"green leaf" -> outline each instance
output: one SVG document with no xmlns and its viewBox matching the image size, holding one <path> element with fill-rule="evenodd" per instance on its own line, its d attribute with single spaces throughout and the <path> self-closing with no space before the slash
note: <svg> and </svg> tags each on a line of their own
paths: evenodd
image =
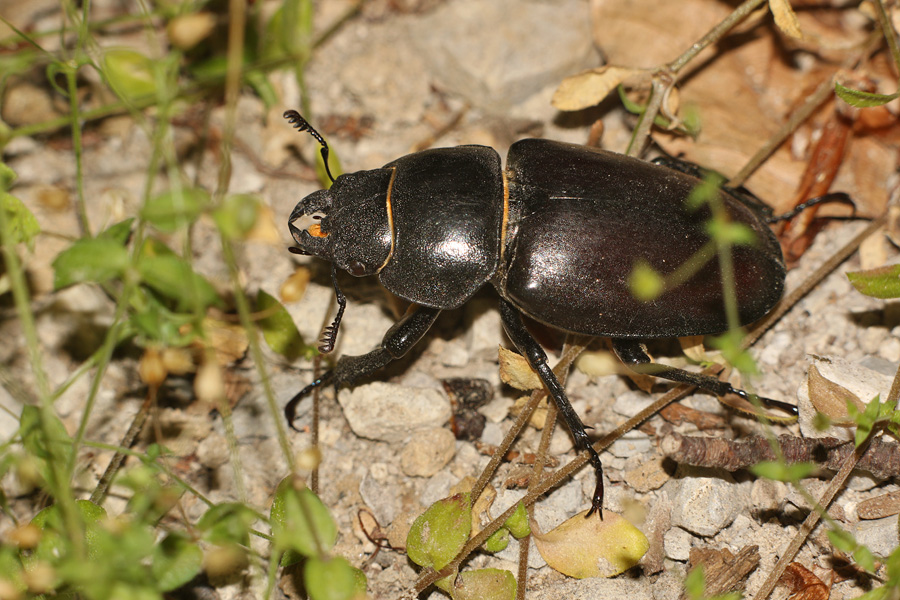
<svg viewBox="0 0 900 600">
<path fill-rule="evenodd" d="M 663 278 L 650 264 L 643 260 L 640 260 L 635 263 L 629 278 L 629 286 L 634 297 L 642 301 L 651 301 L 659 297 L 664 290 L 664 282 Z"/>
<path fill-rule="evenodd" d="M 33 213 L 16 197 L 0 190 L 0 206 L 4 212 L 6 231 L 1 233 L 9 236 L 9 240 L 3 240 L 3 243 L 27 243 L 30 248 L 34 239 L 40 231 L 40 227 Z"/>
<path fill-rule="evenodd" d="M 332 549 L 337 539 L 337 528 L 327 508 L 315 494 L 305 486 L 301 489 L 295 488 L 294 476 L 288 476 L 279 483 L 270 512 L 271 527 L 276 548 L 283 550 L 293 550 L 307 557 L 319 555 Z"/>
<path fill-rule="evenodd" d="M 122 244 L 115 240 L 106 238 L 83 238 L 78 240 L 70 247 L 58 255 L 52 264 L 54 271 L 54 287 L 58 290 L 73 284 L 90 282 L 101 283 L 122 277 L 128 267 L 129 261 L 128 251 Z"/>
<path fill-rule="evenodd" d="M 222 302 L 215 289 L 205 278 L 193 271 L 192 267 L 163 244 L 149 238 L 145 243 L 138 266 L 138 271 L 144 283 L 158 293 L 174 302 L 177 310 L 203 309 L 212 305 L 221 306 Z"/>
<path fill-rule="evenodd" d="M 895 588 L 886 586 L 882 586 L 869 591 L 855 598 L 855 600 L 883 600 L 889 597 L 890 592 Z"/>
<path fill-rule="evenodd" d="M 700 184 L 693 188 L 685 202 L 686 205 L 689 210 L 696 210 L 706 204 L 719 200 L 719 191 L 724 181 L 724 177 L 720 174 L 714 171 L 704 171 L 702 180 Z"/>
<path fill-rule="evenodd" d="M 459 574 L 453 583 L 450 592 L 453 600 L 515 600 L 517 587 L 515 578 L 509 570 L 490 568 L 463 572 Z"/>
<path fill-rule="evenodd" d="M 132 217 L 110 226 L 99 234 L 96 238 L 111 240 L 116 242 L 123 246 L 125 245 L 130 237 L 133 224 L 135 219 Z"/>
<path fill-rule="evenodd" d="M 412 561 L 420 566 L 433 568 L 439 570 L 446 566 L 460 551 L 468 539 L 471 531 L 471 494 L 462 493 L 437 501 L 414 521 L 407 538 L 407 554 Z"/>
<path fill-rule="evenodd" d="M 294 62 L 302 62 L 307 59 L 311 50 L 312 18 L 311 3 L 306 0 L 285 0 L 266 25 L 266 33 L 261 54 L 264 60 L 275 60 L 288 57 Z"/>
<path fill-rule="evenodd" d="M 158 589 L 165 592 L 175 590 L 193 579 L 202 570 L 203 553 L 197 544 L 182 532 L 170 532 L 161 542 L 154 546 L 151 567 L 151 572 L 156 582 Z"/>
<path fill-rule="evenodd" d="M 744 336 L 744 332 L 740 329 L 736 329 L 710 339 L 710 345 L 715 348 L 721 351 L 724 358 L 732 365 L 743 373 L 750 374 L 758 374 L 758 369 L 752 355 L 740 346 Z"/>
<path fill-rule="evenodd" d="M 502 527 L 495 532 L 484 542 L 484 549 L 491 554 L 505 550 L 509 543 L 509 529 Z"/>
<path fill-rule="evenodd" d="M 240 240 L 245 238 L 255 225 L 258 219 L 260 211 L 260 204 L 258 199 L 252 195 L 242 194 L 228 196 L 221 205 L 214 211 L 212 216 L 218 227 L 224 236 L 233 240 Z"/>
<path fill-rule="evenodd" d="M 249 508 L 239 503 L 223 503 L 212 507 L 200 518 L 197 525 L 200 530 L 204 532 L 204 538 L 213 543 L 221 545 L 236 544 L 247 545 L 249 541 L 249 533 L 251 525 L 258 519 L 258 515 Z"/>
<path fill-rule="evenodd" d="M 134 100 L 140 97 L 155 93 L 156 85 L 153 60 L 134 50 L 121 48 L 107 50 L 103 58 L 104 67 L 103 72 L 114 91 L 124 98 Z"/>
<path fill-rule="evenodd" d="M 857 291 L 869 296 L 884 299 L 900 298 L 900 265 L 891 265 L 863 271 L 853 272 L 848 272 L 847 276 L 851 283 Z"/>
<path fill-rule="evenodd" d="M 542 533 L 533 527 L 532 538 L 539 552 L 550 567 L 564 574 L 578 579 L 592 577 L 613 577 L 635 566 L 649 548 L 649 542 L 644 534 L 622 516 L 605 509 L 601 520 L 597 515 L 587 518 L 587 511 L 576 514 L 547 533 Z"/>
<path fill-rule="evenodd" d="M 528 521 L 527 509 L 521 501 L 517 505 L 516 509 L 513 513 L 507 520 L 504 525 L 516 539 L 520 539 L 530 534 L 531 530 Z"/>
<path fill-rule="evenodd" d="M 696 567 L 690 570 L 684 581 L 685 592 L 690 600 L 699 600 L 705 597 L 705 572 L 703 564 L 698 564 Z"/>
<path fill-rule="evenodd" d="M 752 229 L 744 224 L 718 220 L 713 220 L 706 223 L 706 230 L 710 237 L 721 243 L 725 243 L 733 245 L 752 245 L 756 243 L 756 235 Z"/>
<path fill-rule="evenodd" d="M 765 461 L 750 467 L 751 472 L 758 476 L 774 480 L 785 482 L 795 482 L 810 476 L 815 469 L 815 465 L 811 463 L 801 462 L 786 464 L 782 461 Z"/>
<path fill-rule="evenodd" d="M 852 554 L 857 546 L 857 543 L 853 536 L 848 532 L 843 530 L 829 530 L 827 533 L 829 540 L 836 549 L 848 554 Z"/>
<path fill-rule="evenodd" d="M 19 432 L 23 445 L 28 453 L 40 459 L 50 459 L 53 455 L 48 446 L 54 444 L 70 447 L 71 440 L 62 422 L 56 415 L 49 413 L 44 413 L 36 406 L 27 405 L 23 409 L 20 417 Z"/>
<path fill-rule="evenodd" d="M 170 190 L 151 199 L 143 206 L 140 212 L 141 218 L 152 224 L 158 229 L 166 233 L 172 233 L 177 230 L 193 223 L 209 203 L 209 196 L 207 192 L 199 188 L 184 188 L 176 190 Z"/>
<path fill-rule="evenodd" d="M 880 396 L 876 395 L 866 406 L 863 412 L 859 413 L 855 406 L 850 407 L 851 403 L 848 402 L 848 413 L 857 422 L 857 429 L 855 433 L 855 444 L 857 448 L 868 438 L 875 426 L 882 411 L 882 406 L 880 400 Z"/>
<path fill-rule="evenodd" d="M 0 190 L 8 190 L 17 179 L 17 175 L 13 169 L 3 162 L 0 162 Z"/>
<path fill-rule="evenodd" d="M 835 92 L 837 96 L 852 106 L 860 108 L 874 107 L 884 105 L 900 96 L 900 92 L 886 95 L 858 90 L 847 87 L 835 82 Z"/>
<path fill-rule="evenodd" d="M 310 358 L 315 349 L 306 345 L 301 335 L 289 313 L 277 299 L 263 291 L 259 289 L 256 306 L 259 312 L 265 315 L 258 323 L 266 342 L 273 351 L 282 355 L 290 361 L 302 356 Z"/>
<path fill-rule="evenodd" d="M 337 557 L 325 558 L 313 557 L 306 561 L 303 568 L 304 582 L 310 600 L 343 600 L 364 599 L 366 595 L 366 577 L 360 570 L 355 568 L 343 557 Z"/>
</svg>

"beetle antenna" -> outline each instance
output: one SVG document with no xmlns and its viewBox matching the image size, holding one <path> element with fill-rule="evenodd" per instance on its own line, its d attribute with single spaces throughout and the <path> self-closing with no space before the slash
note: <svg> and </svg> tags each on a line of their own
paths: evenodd
<svg viewBox="0 0 900 600">
<path fill-rule="evenodd" d="M 767 223 L 771 224 L 788 220 L 797 215 L 804 210 L 816 205 L 829 202 L 838 202 L 850 204 L 855 207 L 852 199 L 846 192 L 833 192 L 810 199 L 798 205 L 786 213 L 774 216 L 770 216 L 766 218 Z"/>
<path fill-rule="evenodd" d="M 326 173 L 333 184 L 335 180 L 330 171 L 328 158 L 329 156 L 329 148 L 327 143 L 323 137 L 295 110 L 288 110 L 283 113 L 283 117 L 289 121 L 295 129 L 301 132 L 306 131 L 314 138 L 318 141 L 321 146 L 321 153 L 324 163 Z"/>
<path fill-rule="evenodd" d="M 332 263 L 332 276 L 338 307 L 337 314 L 332 322 L 324 331 L 318 348 L 321 353 L 326 354 L 332 351 L 334 348 L 340 324 L 346 305 L 346 299 L 339 287 L 337 279 L 337 267 Z"/>
</svg>

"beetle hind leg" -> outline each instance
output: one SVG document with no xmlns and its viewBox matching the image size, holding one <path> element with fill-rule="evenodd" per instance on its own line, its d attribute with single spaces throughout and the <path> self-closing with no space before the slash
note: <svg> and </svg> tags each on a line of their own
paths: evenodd
<svg viewBox="0 0 900 600">
<path fill-rule="evenodd" d="M 691 372 L 657 363 L 653 363 L 640 343 L 636 340 L 612 339 L 613 350 L 623 363 L 637 373 L 646 374 L 681 383 L 691 384 L 720 396 L 728 394 L 734 394 L 749 402 L 752 401 L 753 396 L 744 390 L 735 388 L 729 383 L 710 376 Z M 756 397 L 758 401 L 767 407 L 783 411 L 794 417 L 798 415 L 797 407 L 787 403 L 762 397 Z"/>
<path fill-rule="evenodd" d="M 500 313 L 504 328 L 510 339 L 528 361 L 530 365 L 539 376 L 555 402 L 559 411 L 573 436 L 576 448 L 580 451 L 587 452 L 591 465 L 595 470 L 596 484 L 588 517 L 597 512 L 602 519 L 602 507 L 604 492 L 602 463 L 598 454 L 591 444 L 584 425 L 580 418 L 571 405 L 560 382 L 547 363 L 546 354 L 526 328 L 518 311 L 514 306 L 505 300 L 501 300 Z"/>
</svg>

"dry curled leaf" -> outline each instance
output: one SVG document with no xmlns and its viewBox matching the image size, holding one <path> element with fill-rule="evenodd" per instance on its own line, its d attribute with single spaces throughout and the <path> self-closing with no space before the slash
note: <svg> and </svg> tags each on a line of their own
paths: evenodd
<svg viewBox="0 0 900 600">
<path fill-rule="evenodd" d="M 607 65 L 565 78 L 555 92 L 552 101 L 552 105 L 559 110 L 570 111 L 581 110 L 598 104 L 611 92 L 618 86 L 625 83 L 635 84 L 643 80 L 649 81 L 651 74 L 649 70 L 616 66 L 612 65 Z"/>
<path fill-rule="evenodd" d="M 779 582 L 790 589 L 789 600 L 828 600 L 830 593 L 830 588 L 818 577 L 808 569 L 799 563 L 793 562 L 787 566 Z"/>
<path fill-rule="evenodd" d="M 621 516 L 609 511 L 604 511 L 602 520 L 595 515 L 587 519 L 585 511 L 577 514 L 545 534 L 540 532 L 532 520 L 531 525 L 535 545 L 547 564 L 563 574 L 579 579 L 591 577 L 613 577 L 636 565 L 649 548 L 649 542 L 642 532 Z"/>
<path fill-rule="evenodd" d="M 540 389 L 543 385 L 539 377 L 531 368 L 526 359 L 519 354 L 515 352 L 499 346 L 500 379 L 505 383 L 517 389 L 525 391 Z"/>
<path fill-rule="evenodd" d="M 795 39 L 802 39 L 803 35 L 800 26 L 799 21 L 788 0 L 769 0 L 769 6 L 774 18 L 776 25 L 783 34 Z"/>
<path fill-rule="evenodd" d="M 849 415 L 847 405 L 852 402 L 861 412 L 866 408 L 863 402 L 852 392 L 846 388 L 822 376 L 815 364 L 810 366 L 808 372 L 809 394 L 810 400 L 817 411 L 825 415 L 836 425 L 852 425 L 853 421 Z"/>
</svg>

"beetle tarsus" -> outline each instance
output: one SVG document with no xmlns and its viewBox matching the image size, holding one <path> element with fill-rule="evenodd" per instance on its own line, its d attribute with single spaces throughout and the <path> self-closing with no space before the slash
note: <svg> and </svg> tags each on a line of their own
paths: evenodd
<svg viewBox="0 0 900 600">
<path fill-rule="evenodd" d="M 797 407 L 787 403 L 753 395 L 726 382 L 710 376 L 699 373 L 694 373 L 659 363 L 653 363 L 640 343 L 634 340 L 612 339 L 613 350 L 623 363 L 637 373 L 646 374 L 681 383 L 687 383 L 721 396 L 729 394 L 734 394 L 752 403 L 756 397 L 758 402 L 768 407 L 783 411 L 795 418 L 798 414 Z"/>
<path fill-rule="evenodd" d="M 285 406 L 284 413 L 290 427 L 296 431 L 299 430 L 294 426 L 294 422 L 296 415 L 296 410 L 301 401 L 317 387 L 331 383 L 334 378 L 334 370 L 329 370 L 323 375 L 305 387 L 291 398 L 291 399 Z"/>
<path fill-rule="evenodd" d="M 338 284 L 337 275 L 337 267 L 332 263 L 332 279 L 338 306 L 337 314 L 331 324 L 325 328 L 318 349 L 321 353 L 326 354 L 333 351 L 343 314 L 346 307 L 346 299 Z"/>
</svg>

